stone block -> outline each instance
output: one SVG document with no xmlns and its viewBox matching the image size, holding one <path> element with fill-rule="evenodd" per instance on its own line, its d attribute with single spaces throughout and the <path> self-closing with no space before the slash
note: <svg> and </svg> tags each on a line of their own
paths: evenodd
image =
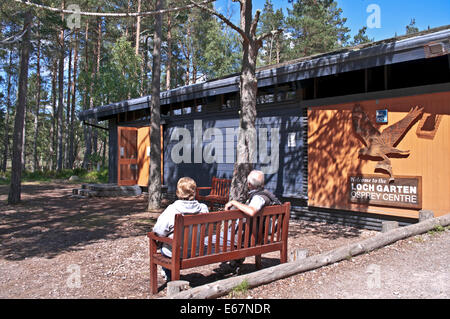
<svg viewBox="0 0 450 319">
<path fill-rule="evenodd" d="M 182 280 L 179 280 L 175 281 L 171 281 L 167 283 L 167 296 L 170 296 L 178 293 L 182 291 L 186 290 L 190 288 L 189 282 L 187 281 Z"/>
<path fill-rule="evenodd" d="M 390 231 L 399 227 L 399 223 L 396 221 L 383 221 L 382 224 L 382 233 L 386 233 L 386 232 Z"/>
<path fill-rule="evenodd" d="M 430 219 L 434 218 L 434 212 L 430 210 L 420 210 L 419 213 L 419 222 L 421 222 Z"/>
</svg>

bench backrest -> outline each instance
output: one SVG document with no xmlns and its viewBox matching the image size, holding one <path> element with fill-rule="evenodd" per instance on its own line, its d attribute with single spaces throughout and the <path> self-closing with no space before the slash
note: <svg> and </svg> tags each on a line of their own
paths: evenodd
<svg viewBox="0 0 450 319">
<path fill-rule="evenodd" d="M 175 219 L 173 243 L 174 247 L 172 251 L 173 258 L 182 260 L 182 268 L 197 266 L 218 261 L 238 259 L 246 256 L 257 255 L 281 249 L 282 245 L 286 248 L 287 244 L 290 210 L 290 202 L 282 205 L 265 207 L 252 219 L 238 210 L 225 211 L 194 215 L 176 215 Z"/>
<path fill-rule="evenodd" d="M 221 196 L 228 198 L 231 185 L 231 180 L 229 179 L 222 179 L 214 177 L 212 177 L 211 191 L 210 195 Z"/>
</svg>

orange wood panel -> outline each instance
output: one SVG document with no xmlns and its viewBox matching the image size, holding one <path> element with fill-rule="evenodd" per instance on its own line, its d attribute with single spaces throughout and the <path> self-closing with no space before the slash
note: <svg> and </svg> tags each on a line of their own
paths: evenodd
<svg viewBox="0 0 450 319">
<path fill-rule="evenodd" d="M 149 151 L 150 145 L 150 127 L 143 127 L 138 129 L 138 163 L 139 167 L 138 178 L 137 184 L 141 186 L 148 186 L 149 167 L 150 161 Z"/>
<path fill-rule="evenodd" d="M 150 127 L 142 127 L 138 129 L 138 158 L 139 170 L 137 184 L 144 187 L 148 186 L 149 178 L 150 156 L 149 157 L 150 139 Z M 161 133 L 161 181 L 163 184 L 163 126 L 160 127 Z"/>
<path fill-rule="evenodd" d="M 410 155 L 405 157 L 390 157 L 394 176 L 422 176 L 422 209 L 434 210 L 435 216 L 441 216 L 450 212 L 450 92 L 445 92 L 404 97 L 363 101 L 358 102 L 363 108 L 376 128 L 381 131 L 405 117 L 413 106 L 419 105 L 424 107 L 424 115 L 406 133 L 395 148 L 402 150 L 410 150 Z M 389 207 L 352 204 L 348 202 L 348 186 L 347 180 L 350 175 L 360 175 L 383 174 L 374 172 L 377 161 L 361 159 L 358 152 L 364 145 L 353 130 L 351 112 L 355 103 L 346 103 L 337 105 L 309 108 L 308 113 L 308 189 L 309 205 L 314 206 L 358 211 L 407 217 L 418 218 L 418 210 Z M 377 125 L 375 119 L 375 113 L 377 109 L 388 109 L 388 124 Z"/>
<path fill-rule="evenodd" d="M 135 185 L 137 181 L 137 173 L 138 169 L 137 166 L 138 162 L 137 155 L 137 129 L 129 127 L 118 127 L 118 185 L 121 186 L 131 185 Z"/>
</svg>

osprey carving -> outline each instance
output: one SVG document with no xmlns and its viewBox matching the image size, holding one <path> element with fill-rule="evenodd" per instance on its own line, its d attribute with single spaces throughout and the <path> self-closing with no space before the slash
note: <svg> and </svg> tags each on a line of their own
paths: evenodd
<svg viewBox="0 0 450 319">
<path fill-rule="evenodd" d="M 359 155 L 382 159 L 376 165 L 375 170 L 380 169 L 387 172 L 390 177 L 389 182 L 394 181 L 392 170 L 391 162 L 388 155 L 393 155 L 408 156 L 410 151 L 404 151 L 396 149 L 395 147 L 407 132 L 415 121 L 423 112 L 423 107 L 417 106 L 411 109 L 407 115 L 401 120 L 387 127 L 381 133 L 373 126 L 368 117 L 360 105 L 355 105 L 352 112 L 352 121 L 354 130 L 361 138 L 366 146 L 359 150 Z"/>
</svg>

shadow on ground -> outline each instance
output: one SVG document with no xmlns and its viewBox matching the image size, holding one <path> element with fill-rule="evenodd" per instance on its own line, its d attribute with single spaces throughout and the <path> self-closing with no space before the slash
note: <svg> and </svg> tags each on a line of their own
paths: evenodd
<svg viewBox="0 0 450 319">
<path fill-rule="evenodd" d="M 20 260 L 33 257 L 40 257 L 51 258 L 65 251 L 77 250 L 98 240 L 143 235 L 150 229 L 153 223 L 146 211 L 146 200 L 145 196 L 135 197 L 101 198 L 94 198 L 78 199 L 70 196 L 75 185 L 59 183 L 49 184 L 30 184 L 22 185 L 22 201 L 16 205 L 7 205 L 8 186 L 0 186 L 0 256 L 9 260 Z"/>
<path fill-rule="evenodd" d="M 299 220 L 296 220 L 296 223 L 290 223 L 289 238 L 297 238 L 302 237 L 306 235 L 311 236 L 317 236 L 324 239 L 333 240 L 343 238 L 356 238 L 360 236 L 363 230 L 357 228 L 344 226 L 337 224 L 330 224 L 322 222 L 307 222 Z"/>
</svg>

